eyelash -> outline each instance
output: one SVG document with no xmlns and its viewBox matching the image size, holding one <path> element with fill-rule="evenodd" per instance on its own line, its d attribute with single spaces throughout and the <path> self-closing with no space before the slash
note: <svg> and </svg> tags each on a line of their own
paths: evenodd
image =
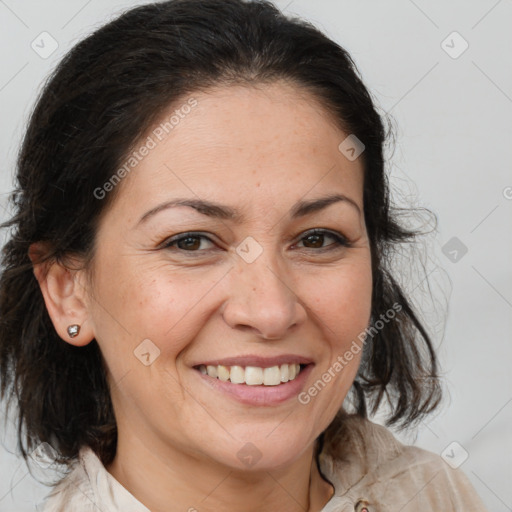
<svg viewBox="0 0 512 512">
<path fill-rule="evenodd" d="M 307 231 L 299 241 L 306 239 L 312 236 L 327 236 L 335 240 L 335 243 L 329 245 L 318 249 L 304 248 L 319 252 L 325 252 L 338 249 L 344 247 L 348 248 L 353 246 L 348 239 L 338 233 L 322 229 L 312 229 L 314 230 Z M 169 249 L 179 242 L 190 238 L 205 239 L 213 243 L 214 243 L 211 239 L 201 233 L 193 232 L 187 232 L 173 237 L 164 242 L 161 247 L 165 249 Z M 196 250 L 190 251 L 178 248 L 178 250 L 187 253 L 199 253 L 205 251 Z"/>
</svg>

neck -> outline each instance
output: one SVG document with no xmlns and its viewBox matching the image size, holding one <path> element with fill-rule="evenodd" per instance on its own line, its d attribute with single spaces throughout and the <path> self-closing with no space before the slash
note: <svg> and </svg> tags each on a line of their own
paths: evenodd
<svg viewBox="0 0 512 512">
<path fill-rule="evenodd" d="M 149 445 L 136 436 L 124 436 L 119 433 L 116 456 L 107 469 L 115 479 L 152 512 L 204 511 L 227 512 L 255 512 L 263 510 L 286 512 L 319 512 L 330 499 L 335 489 L 320 476 L 314 456 L 313 446 L 285 468 L 266 471 L 238 471 L 173 447 Z"/>
</svg>

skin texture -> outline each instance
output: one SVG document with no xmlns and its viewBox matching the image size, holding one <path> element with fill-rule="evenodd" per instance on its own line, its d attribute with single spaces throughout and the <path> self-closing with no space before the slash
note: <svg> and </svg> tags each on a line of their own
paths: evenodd
<svg viewBox="0 0 512 512">
<path fill-rule="evenodd" d="M 312 96 L 285 82 L 268 85 L 220 87 L 192 95 L 198 103 L 119 184 L 119 194 L 99 225 L 92 267 L 72 272 L 56 262 L 46 271 L 34 265 L 53 324 L 63 339 L 78 346 L 97 340 L 107 364 L 119 434 L 117 454 L 108 471 L 151 511 L 255 511 L 260 510 L 319 511 L 332 495 L 333 487 L 320 477 L 312 455 L 316 437 L 327 427 L 342 404 L 358 370 L 360 351 L 308 404 L 301 404 L 296 396 L 278 405 L 249 406 L 209 387 L 194 366 L 207 360 L 252 354 L 269 357 L 284 354 L 302 355 L 315 362 L 302 390 L 307 390 L 347 351 L 370 321 L 372 284 L 370 248 L 363 216 L 363 164 L 361 158 L 350 162 L 337 148 L 346 137 Z M 235 208 L 246 217 L 242 222 L 210 218 L 189 207 L 167 208 L 138 224 L 140 218 L 153 207 L 178 197 L 210 200 Z M 290 219 L 289 212 L 298 201 L 315 199 L 337 192 L 355 201 L 360 211 L 345 200 L 300 218 Z M 151 364 L 145 366 L 133 353 L 145 338 L 161 351 Z M 256 240 L 263 252 L 249 264 L 235 250 L 249 236 Z M 314 227 L 335 231 L 349 240 L 351 247 L 340 246 L 328 235 L 315 239 L 303 234 Z M 163 242 L 177 234 L 196 230 L 210 239 L 199 238 L 164 249 Z M 236 454 L 249 441 L 262 457 L 250 468 Z M 65 328 L 74 322 L 82 326 L 79 336 L 70 340 Z M 163 114 L 167 120 L 176 107 Z"/>
</svg>

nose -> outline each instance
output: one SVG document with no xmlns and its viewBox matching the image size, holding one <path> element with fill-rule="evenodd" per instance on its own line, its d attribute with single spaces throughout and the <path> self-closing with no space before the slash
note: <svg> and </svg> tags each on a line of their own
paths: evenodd
<svg viewBox="0 0 512 512">
<path fill-rule="evenodd" d="M 270 258 L 265 258 L 263 254 L 255 261 L 251 263 L 239 260 L 229 275 L 229 296 L 223 308 L 223 318 L 231 328 L 250 331 L 257 336 L 266 340 L 283 339 L 292 328 L 296 328 L 304 323 L 307 313 L 295 290 L 290 287 L 286 273 L 279 269 L 278 263 Z"/>
</svg>

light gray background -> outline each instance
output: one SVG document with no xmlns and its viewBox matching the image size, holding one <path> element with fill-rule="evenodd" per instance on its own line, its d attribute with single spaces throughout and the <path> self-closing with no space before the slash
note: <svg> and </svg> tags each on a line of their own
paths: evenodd
<svg viewBox="0 0 512 512">
<path fill-rule="evenodd" d="M 439 220 L 438 233 L 428 240 L 428 257 L 423 261 L 435 298 L 434 305 L 428 300 L 426 282 L 403 271 L 404 287 L 413 292 L 439 348 L 447 394 L 441 411 L 409 434 L 398 434 L 401 439 L 460 461 L 466 450 L 469 456 L 460 467 L 466 473 L 491 512 L 512 511 L 512 346 L 511 342 L 512 322 L 512 121 L 512 2 L 508 0 L 457 1 L 395 0 L 385 2 L 353 0 L 279 0 L 275 3 L 289 14 L 296 14 L 313 22 L 350 52 L 382 111 L 390 112 L 398 125 L 396 148 L 389 165 L 397 202 L 425 205 L 436 213 Z M 29 114 L 44 78 L 71 46 L 124 9 L 145 2 L 113 0 L 0 0 L 0 37 L 1 57 L 0 80 L 1 136 L 0 183 L 1 216 L 5 218 L 5 200 L 9 191 L 17 149 Z M 49 490 L 30 477 L 24 464 L 18 456 L 12 430 L 1 430 L 0 465 L 0 512 L 31 512 Z M 44 30 L 50 33 L 60 45 L 52 55 L 44 60 L 30 46 Z M 463 47 L 464 41 L 452 31 L 456 31 L 470 46 L 459 57 L 453 58 Z M 461 243 L 468 249 L 462 254 Z"/>
</svg>

